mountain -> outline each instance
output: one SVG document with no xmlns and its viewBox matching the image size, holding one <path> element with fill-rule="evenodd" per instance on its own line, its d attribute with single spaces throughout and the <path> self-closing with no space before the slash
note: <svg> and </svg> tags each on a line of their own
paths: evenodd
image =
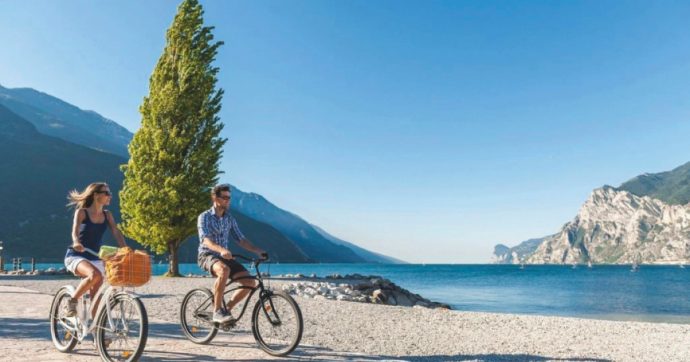
<svg viewBox="0 0 690 362">
<path fill-rule="evenodd" d="M 77 107 L 50 95 L 28 88 L 17 88 L 11 89 L 0 86 L 0 104 L 34 125 L 39 132 L 43 134 L 56 137 L 76 144 L 80 144 L 90 148 L 118 155 L 122 157 L 128 157 L 127 146 L 132 138 L 132 133 L 113 121 L 102 116 L 95 112 L 82 110 Z"/>
<path fill-rule="evenodd" d="M 513 249 L 501 244 L 495 247 L 493 260 L 497 263 L 515 263 L 515 258 L 534 264 L 553 263 L 599 263 L 612 264 L 635 263 L 662 263 L 669 264 L 690 262 L 690 162 L 669 171 L 658 173 L 646 173 L 625 182 L 618 188 L 607 186 L 594 190 L 573 220 L 565 224 L 558 233 L 541 239 L 532 239 L 530 244 L 523 243 Z M 522 249 L 523 254 L 515 253 L 520 246 L 530 246 Z"/>
<path fill-rule="evenodd" d="M 122 157 L 98 151 L 39 133 L 35 126 L 0 104 L 0 185 L 0 205 L 4 205 L 0 211 L 0 240 L 4 241 L 4 255 L 58 259 L 64 256 L 65 248 L 71 243 L 70 230 L 73 212 L 65 207 L 67 192 L 72 189 L 81 189 L 91 182 L 98 181 L 106 181 L 115 189 L 120 189 L 122 182 L 122 176 L 118 167 L 126 161 Z M 119 208 L 115 197 L 111 210 L 118 216 Z"/>
<path fill-rule="evenodd" d="M 526 257 L 533 253 L 542 242 L 551 236 L 546 236 L 546 237 L 530 239 L 520 243 L 516 246 L 511 248 L 502 244 L 495 245 L 494 252 L 492 259 L 492 263 L 499 264 L 519 264 L 524 261 Z"/>
<path fill-rule="evenodd" d="M 42 261 L 61 261 L 66 246 L 71 243 L 70 230 L 73 212 L 65 207 L 67 192 L 72 189 L 82 189 L 90 182 L 106 180 L 117 193 L 121 188 L 123 176 L 119 169 L 128 156 L 126 147 L 132 136 L 126 129 L 94 112 L 82 110 L 57 98 L 29 88 L 9 89 L 0 86 L 0 181 L 0 203 L 4 206 L 0 213 L 0 239 L 5 242 L 5 256 L 37 257 Z M 394 262 L 398 260 L 368 251 L 319 231 L 297 216 L 275 206 L 256 194 L 248 194 L 235 190 L 232 204 L 240 203 L 232 211 L 245 235 L 259 246 L 269 251 L 275 262 Z M 182 247 L 180 260 L 184 262 L 196 262 L 197 238 L 192 236 Z M 118 197 L 109 208 L 119 221 Z M 112 244 L 112 236 L 105 238 Z"/>
<path fill-rule="evenodd" d="M 349 248 L 369 263 L 394 264 L 400 264 L 407 262 L 391 257 L 378 253 L 367 250 L 347 241 L 338 238 L 328 233 L 324 230 L 315 225 L 310 225 L 319 233 L 324 237 L 335 244 L 344 246 Z"/>
<path fill-rule="evenodd" d="M 575 218 L 564 226 L 558 234 L 545 240 L 527 260 L 530 263 L 585 263 L 585 262 L 614 264 L 629 263 L 684 263 L 690 260 L 690 205 L 670 205 L 660 200 L 645 196 L 640 197 L 629 192 L 609 187 L 603 187 L 593 191 Z"/>
<path fill-rule="evenodd" d="M 295 243 L 310 259 L 322 262 L 360 263 L 368 261 L 346 246 L 339 245 L 329 240 L 298 216 L 279 208 L 268 201 L 260 195 L 252 193 L 245 193 L 233 186 L 232 193 L 231 208 L 255 220 L 271 225 Z"/>
<path fill-rule="evenodd" d="M 127 160 L 116 155 L 98 151 L 39 133 L 35 126 L 0 104 L 0 156 L 0 177 L 2 186 L 0 190 L 0 204 L 4 206 L 0 211 L 0 240 L 4 241 L 4 255 L 12 257 L 34 257 L 41 261 L 60 261 L 64 256 L 66 247 L 71 244 L 70 230 L 74 211 L 65 207 L 67 192 L 72 189 L 82 189 L 90 182 L 107 181 L 113 190 L 120 190 L 124 178 L 118 167 Z M 273 260 L 283 262 L 308 262 L 312 261 L 289 240 L 272 227 L 240 214 L 234 213 L 244 233 L 259 246 L 270 251 Z M 183 261 L 196 262 L 197 238 L 192 238 L 182 247 L 192 251 Z M 109 208 L 119 221 L 119 198 L 114 197 Z M 115 245 L 109 232 L 105 239 L 108 244 Z M 130 246 L 141 247 L 129 240 Z"/>
<path fill-rule="evenodd" d="M 689 162 L 670 171 L 652 174 L 647 173 L 636 177 L 622 184 L 617 190 L 627 191 L 637 196 L 649 196 L 671 205 L 680 205 L 690 203 L 690 162 Z"/>
<path fill-rule="evenodd" d="M 236 220 L 243 234 L 255 244 L 268 252 L 272 261 L 276 261 L 286 263 L 310 263 L 316 261 L 309 258 L 295 243 L 288 239 L 280 232 L 268 224 L 257 221 L 234 209 L 231 213 Z M 181 262 L 196 263 L 199 240 L 197 236 L 192 237 L 183 244 L 179 252 Z M 253 256 L 251 253 L 243 249 L 233 242 L 229 243 L 231 252 L 249 256 Z"/>
</svg>

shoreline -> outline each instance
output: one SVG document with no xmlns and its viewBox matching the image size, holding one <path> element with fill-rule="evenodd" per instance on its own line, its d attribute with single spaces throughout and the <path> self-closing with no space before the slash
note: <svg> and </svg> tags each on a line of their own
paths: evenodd
<svg viewBox="0 0 690 362">
<path fill-rule="evenodd" d="M 280 289 L 287 292 L 298 301 L 303 298 L 321 300 L 332 300 L 341 303 L 351 303 L 374 304 L 390 306 L 400 306 L 408 308 L 439 308 L 470 313 L 484 313 L 500 315 L 507 315 L 541 317 L 570 318 L 588 320 L 618 322 L 634 322 L 660 324 L 690 325 L 690 315 L 676 314 L 633 314 L 617 313 L 595 314 L 536 313 L 524 312 L 469 309 L 456 309 L 447 304 L 430 300 L 420 295 L 399 287 L 389 280 L 375 275 L 365 276 L 357 274 L 355 278 L 350 275 L 331 277 L 318 277 L 288 274 L 264 277 L 264 284 L 278 284 Z M 398 288 L 407 295 L 422 302 L 418 305 L 407 303 L 401 304 L 393 303 L 389 300 L 383 300 L 372 295 L 377 288 L 369 288 L 369 293 L 366 300 L 355 300 L 351 298 L 342 298 L 344 293 L 335 293 L 331 295 L 324 295 L 324 288 L 336 292 L 347 283 L 351 289 L 359 283 L 364 283 L 373 279 L 379 280 Z M 31 287 L 42 284 L 55 284 L 62 280 L 64 285 L 72 283 L 76 286 L 78 278 L 70 274 L 47 274 L 36 275 L 30 274 L 16 275 L 0 273 L 0 285 L 23 286 Z M 207 280 L 208 285 L 212 284 L 213 278 L 208 275 L 190 275 L 173 278 L 158 275 L 152 277 L 152 281 L 158 279 L 174 283 L 175 280 Z M 295 288 L 299 284 L 312 287 L 317 292 L 311 295 Z M 43 293 L 49 294 L 52 292 L 41 287 Z M 318 288 L 322 289 L 320 294 Z"/>
<path fill-rule="evenodd" d="M 262 272 L 265 283 L 282 282 L 280 289 L 295 297 L 336 300 L 340 301 L 379 304 L 398 306 L 453 309 L 447 304 L 432 301 L 397 285 L 388 279 L 375 275 L 348 274 L 344 275 L 334 274 L 323 277 L 318 277 L 314 274 L 307 277 L 301 274 L 290 274 L 271 276 Z M 15 274 L 5 274 L 10 278 L 20 278 L 25 281 L 34 278 L 60 278 L 78 280 L 74 276 L 62 269 L 57 271 L 53 270 L 47 272 L 38 270 L 34 273 Z M 194 275 L 190 274 L 182 278 L 203 279 L 213 279 L 208 275 Z M 0 284 L 4 275 L 0 274 Z M 152 279 L 156 277 L 165 278 L 160 276 L 153 276 Z"/>
</svg>

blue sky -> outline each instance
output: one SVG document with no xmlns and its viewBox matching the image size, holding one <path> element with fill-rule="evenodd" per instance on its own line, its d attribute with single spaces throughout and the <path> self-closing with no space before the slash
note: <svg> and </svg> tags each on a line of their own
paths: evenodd
<svg viewBox="0 0 690 362">
<path fill-rule="evenodd" d="M 219 86 L 226 90 L 221 117 L 226 126 L 222 136 L 229 137 L 222 164 L 223 180 L 263 196 L 337 236 L 370 249 L 413 262 L 440 263 L 487 263 L 496 242 L 511 244 L 553 233 L 573 218 L 591 190 L 604 184 L 617 185 L 640 173 L 669 170 L 689 161 L 690 117 L 690 2 L 580 1 L 375 1 L 203 1 L 206 23 L 215 27 L 215 37 L 225 42 L 215 64 L 220 67 Z M 148 91 L 148 79 L 164 45 L 164 34 L 176 11 L 177 1 L 14 1 L 0 0 L 0 84 L 6 87 L 32 87 L 111 118 L 134 132 L 139 126 L 138 106 Z"/>
</svg>

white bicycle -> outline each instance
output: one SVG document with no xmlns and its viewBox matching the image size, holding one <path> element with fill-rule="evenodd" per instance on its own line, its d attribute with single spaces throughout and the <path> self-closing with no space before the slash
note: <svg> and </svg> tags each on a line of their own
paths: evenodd
<svg viewBox="0 0 690 362">
<path fill-rule="evenodd" d="M 78 302 L 76 316 L 66 317 L 66 306 L 76 289 L 73 285 L 65 285 L 59 289 L 53 300 L 50 311 L 50 328 L 52 341 L 58 351 L 66 353 L 71 351 L 92 332 L 96 346 L 99 354 L 104 361 L 137 361 L 143 352 L 148 337 L 148 319 L 146 311 L 138 296 L 123 289 L 110 286 L 100 288 L 96 295 L 89 298 L 82 297 Z M 95 314 L 95 319 L 91 320 L 92 310 L 92 301 L 101 299 Z M 93 250 L 84 249 L 90 253 L 97 255 Z"/>
</svg>

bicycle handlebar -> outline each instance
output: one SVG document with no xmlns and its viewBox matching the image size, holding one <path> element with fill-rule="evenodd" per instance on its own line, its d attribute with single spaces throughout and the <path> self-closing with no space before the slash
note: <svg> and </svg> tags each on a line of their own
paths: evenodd
<svg viewBox="0 0 690 362">
<path fill-rule="evenodd" d="M 239 258 L 249 262 L 257 263 L 258 262 L 263 262 L 269 260 L 269 258 L 267 257 L 265 258 L 261 257 L 257 259 L 248 257 L 244 255 L 238 254 L 232 254 L 233 258 Z"/>
<path fill-rule="evenodd" d="M 84 247 L 84 251 L 89 253 L 100 258 L 100 256 L 96 252 L 89 248 Z M 70 249 L 77 251 L 74 249 L 75 248 L 71 246 L 67 248 Z"/>
</svg>

